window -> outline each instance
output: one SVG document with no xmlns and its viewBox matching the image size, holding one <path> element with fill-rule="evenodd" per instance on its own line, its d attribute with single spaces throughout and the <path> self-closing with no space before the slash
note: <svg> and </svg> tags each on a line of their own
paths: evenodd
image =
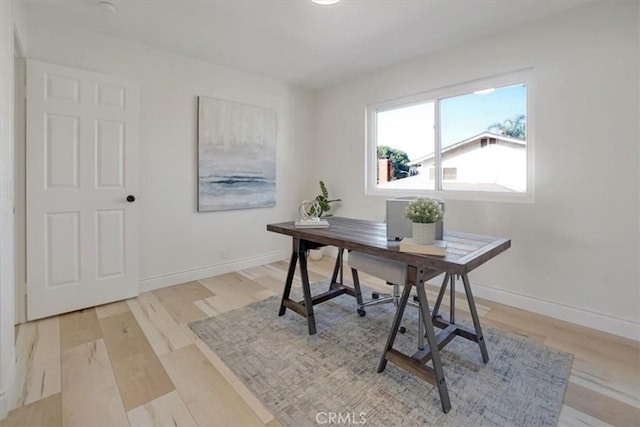
<svg viewBox="0 0 640 427">
<path fill-rule="evenodd" d="M 528 91 L 530 87 L 529 70 L 445 88 L 368 107 L 367 190 L 368 194 L 386 194 L 390 195 L 421 194 L 463 199 L 532 200 L 532 155 L 532 120 Z"/>
<path fill-rule="evenodd" d="M 456 181 L 457 179 L 457 168 L 455 167 L 443 167 L 443 181 Z"/>
</svg>

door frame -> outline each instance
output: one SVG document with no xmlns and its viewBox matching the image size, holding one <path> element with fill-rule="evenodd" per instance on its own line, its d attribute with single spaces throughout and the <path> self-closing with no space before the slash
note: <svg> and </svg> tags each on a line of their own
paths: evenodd
<svg viewBox="0 0 640 427">
<path fill-rule="evenodd" d="M 0 37 L 0 102 L 2 109 L 9 114 L 3 114 L 4 120 L 0 119 L 0 150 L 3 154 L 0 158 L 0 190 L 0 262 L 0 419 L 5 419 L 8 413 L 10 398 L 14 388 L 15 370 L 15 325 L 14 308 L 15 310 L 14 249 L 14 190 L 13 186 L 16 176 L 13 154 L 14 142 L 14 122 L 15 118 L 14 105 L 14 89 L 15 84 L 14 67 L 16 52 L 16 46 L 21 48 L 20 41 L 14 22 L 14 10 L 11 2 L 1 2 L 0 7 L 0 28 L 2 33 Z"/>
<path fill-rule="evenodd" d="M 14 102 L 14 204 L 15 211 L 14 220 L 14 269 L 15 291 L 15 325 L 26 323 L 26 296 L 27 292 L 26 285 L 26 57 L 18 34 L 16 32 L 15 36 L 14 75 L 14 93 L 17 98 Z"/>
</svg>

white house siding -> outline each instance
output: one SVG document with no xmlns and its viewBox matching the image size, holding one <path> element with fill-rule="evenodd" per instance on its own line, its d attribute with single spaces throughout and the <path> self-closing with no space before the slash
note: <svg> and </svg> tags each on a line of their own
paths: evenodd
<svg viewBox="0 0 640 427">
<path fill-rule="evenodd" d="M 494 144 L 477 149 L 465 152 L 457 156 L 443 159 L 442 168 L 457 168 L 456 182 L 474 184 L 496 184 L 509 190 L 522 192 L 526 190 L 526 150 L 524 146 L 518 147 L 511 145 Z M 455 189 L 446 187 L 452 181 L 444 180 L 442 189 Z"/>
</svg>

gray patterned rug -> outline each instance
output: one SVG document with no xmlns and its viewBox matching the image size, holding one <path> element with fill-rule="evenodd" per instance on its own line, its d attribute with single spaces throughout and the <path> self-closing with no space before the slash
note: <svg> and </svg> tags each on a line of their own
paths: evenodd
<svg viewBox="0 0 640 427">
<path fill-rule="evenodd" d="M 393 317 L 393 306 L 388 304 L 368 307 L 366 318 L 356 315 L 353 297 L 345 295 L 315 307 L 318 334 L 308 336 L 306 320 L 289 309 L 284 317 L 278 317 L 279 297 L 273 297 L 190 325 L 192 329 L 224 362 L 283 425 L 294 427 L 319 425 L 416 426 L 420 425 L 449 426 L 553 426 L 557 424 L 573 356 L 504 332 L 485 327 L 484 332 L 490 357 L 489 364 L 483 364 L 477 344 L 457 336 L 441 353 L 453 409 L 447 414 L 442 413 L 438 392 L 432 385 L 389 363 L 385 371 L 379 375 L 376 369 Z M 417 310 L 407 307 L 403 323 L 407 329 L 406 335 L 398 335 L 395 347 L 411 353 L 417 347 Z"/>
</svg>

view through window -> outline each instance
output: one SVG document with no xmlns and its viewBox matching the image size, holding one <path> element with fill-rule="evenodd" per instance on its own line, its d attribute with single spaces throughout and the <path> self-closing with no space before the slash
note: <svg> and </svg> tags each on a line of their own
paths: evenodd
<svg viewBox="0 0 640 427">
<path fill-rule="evenodd" d="M 443 96 L 405 104 L 397 103 L 392 107 L 375 110 L 376 181 L 375 188 L 384 189 L 465 191 L 520 193 L 527 191 L 527 83 L 519 83 L 498 87 L 491 87 L 455 96 Z"/>
</svg>

